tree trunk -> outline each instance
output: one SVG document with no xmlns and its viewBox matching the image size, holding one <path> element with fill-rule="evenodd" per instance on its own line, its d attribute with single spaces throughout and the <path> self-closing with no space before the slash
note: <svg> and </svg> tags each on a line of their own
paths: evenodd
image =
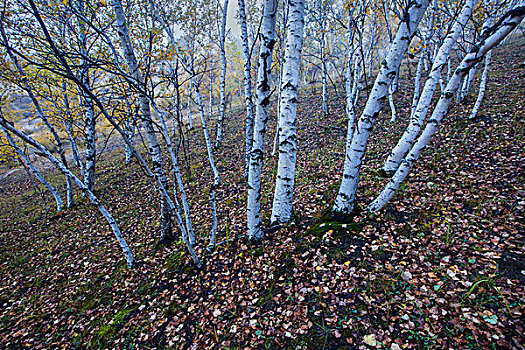
<svg viewBox="0 0 525 350">
<path fill-rule="evenodd" d="M 244 90 L 246 110 L 246 131 L 245 136 L 246 140 L 245 145 L 245 169 L 244 176 L 247 177 L 249 164 L 249 156 L 253 142 L 253 129 L 254 127 L 253 106 L 251 74 L 251 61 L 246 19 L 245 6 L 244 0 L 238 0 L 239 12 L 239 18 L 241 30 L 241 37 L 243 45 L 243 53 L 244 59 L 243 63 L 244 71 Z"/>
<path fill-rule="evenodd" d="M 289 18 L 287 40 L 284 61 L 281 100 L 279 115 L 279 156 L 275 191 L 272 210 L 271 223 L 285 223 L 291 221 L 293 210 L 293 194 L 297 146 L 296 123 L 297 93 L 300 61 L 302 49 L 304 29 L 304 0 L 289 0 Z"/>
<path fill-rule="evenodd" d="M 80 95 L 85 115 L 85 154 L 86 164 L 84 174 L 84 182 L 90 191 L 94 192 L 95 183 L 96 153 L 96 118 L 95 116 L 93 102 L 87 93 L 80 88 Z M 88 57 L 87 46 L 86 25 L 83 20 L 79 20 L 79 46 L 82 57 Z M 80 79 L 85 86 L 90 87 L 88 62 L 82 58 L 80 61 Z M 83 16 L 85 11 L 84 6 L 85 5 L 84 0 L 78 1 L 79 11 Z"/>
<path fill-rule="evenodd" d="M 1 130 L 3 131 L 10 145 L 14 148 L 17 153 L 26 164 L 35 177 L 49 190 L 55 199 L 57 208 L 57 212 L 61 212 L 63 209 L 63 204 L 62 200 L 60 196 L 56 190 L 40 173 L 34 166 L 31 161 L 29 157 L 25 154 L 23 150 L 19 148 L 15 141 L 11 137 L 9 132 L 1 125 L 0 126 Z"/>
<path fill-rule="evenodd" d="M 256 110 L 254 124 L 254 137 L 252 147 L 250 154 L 250 161 L 248 174 L 247 213 L 247 237 L 252 240 L 257 240 L 261 238 L 263 234 L 261 218 L 260 202 L 261 190 L 261 172 L 264 155 L 265 138 L 270 94 L 270 79 L 272 64 L 273 49 L 275 42 L 275 27 L 278 4 L 277 0 L 265 0 L 260 37 L 261 44 L 260 47 L 258 71 L 256 89 Z"/>
<path fill-rule="evenodd" d="M 63 91 L 63 95 L 65 110 L 64 126 L 68 135 L 71 145 L 75 166 L 80 168 L 81 176 L 84 177 L 84 169 L 82 159 L 81 161 L 75 138 L 71 120 L 71 114 L 69 102 L 66 89 L 66 84 L 67 83 L 63 82 L 62 87 Z"/>
<path fill-rule="evenodd" d="M 285 48 L 284 41 L 286 33 L 288 17 L 288 11 L 287 0 L 283 4 L 281 28 L 282 34 L 279 38 L 280 45 L 279 60 L 280 58 L 279 67 L 279 76 L 277 90 L 278 90 L 277 103 L 278 101 L 277 110 L 278 112 L 280 110 L 281 92 L 282 79 L 283 65 L 284 54 Z M 276 130 L 274 135 L 272 151 L 271 155 L 272 157 L 276 154 L 278 149 L 279 131 L 279 121 L 277 115 L 276 126 Z"/>
<path fill-rule="evenodd" d="M 225 47 L 226 31 L 227 13 L 229 0 L 224 0 L 224 3 L 222 7 L 222 20 L 220 30 L 220 44 L 221 64 L 220 91 L 219 112 L 217 124 L 217 131 L 215 147 L 218 148 L 222 145 L 223 128 L 223 124 L 225 111 L 225 91 L 226 69 L 227 64 L 226 59 Z"/>
<path fill-rule="evenodd" d="M 486 56 L 485 59 L 485 64 L 481 79 L 481 80 L 479 88 L 478 96 L 472 111 L 468 119 L 472 119 L 476 118 L 478 112 L 483 100 L 486 89 L 486 86 L 488 78 L 488 74 L 490 69 L 490 65 L 491 61 L 492 51 L 489 51 Z"/>
<path fill-rule="evenodd" d="M 210 238 L 209 249 L 215 246 L 216 235 L 217 231 L 217 216 L 215 200 L 215 189 L 217 189 L 220 184 L 220 175 L 214 161 L 213 150 L 207 127 L 205 114 L 201 94 L 197 85 L 195 91 L 196 89 L 197 105 L 198 103 L 201 118 L 201 122 L 205 140 L 208 156 L 209 162 L 213 172 L 214 178 L 213 184 L 211 185 L 210 192 L 210 200 L 212 212 L 212 229 L 210 233 Z"/>
<path fill-rule="evenodd" d="M 411 107 L 411 111 L 410 118 L 412 119 L 416 110 L 417 105 L 419 101 L 420 95 L 420 90 L 422 74 L 425 59 L 426 55 L 426 47 L 424 47 L 421 52 L 417 68 L 414 84 L 414 91 L 412 103 Z"/>
<path fill-rule="evenodd" d="M 149 100 L 145 94 L 146 86 L 138 65 L 132 45 L 121 0 L 112 0 L 111 3 L 115 14 L 119 37 L 123 53 L 127 63 L 130 73 L 139 87 L 138 97 L 141 116 L 146 135 L 150 153 L 152 158 L 153 171 L 166 190 L 168 187 L 168 181 L 163 166 L 162 154 L 156 137 L 150 112 Z M 170 209 L 166 198 L 161 198 L 161 235 L 160 242 L 167 243 L 171 242 L 173 238 Z"/>
<path fill-rule="evenodd" d="M 67 178 L 71 178 L 86 195 L 108 222 L 125 256 L 128 268 L 132 267 L 134 261 L 134 257 L 121 232 L 116 222 L 112 216 L 98 199 L 87 187 L 87 186 L 70 171 L 67 166 L 53 156 L 47 149 L 24 133 L 11 126 L 4 118 L 0 116 L 0 124 L 6 129 L 16 135 L 25 142 L 36 148 L 41 153 L 57 167 Z"/>
</svg>

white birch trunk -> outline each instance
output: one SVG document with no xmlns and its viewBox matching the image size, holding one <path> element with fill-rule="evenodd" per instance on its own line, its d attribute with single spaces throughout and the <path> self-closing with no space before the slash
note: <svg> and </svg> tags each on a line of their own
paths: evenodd
<svg viewBox="0 0 525 350">
<path fill-rule="evenodd" d="M 35 95 L 27 79 L 26 73 L 20 65 L 16 56 L 12 53 L 8 43 L 7 37 L 5 34 L 3 27 L 1 27 L 1 32 L 4 43 L 7 48 L 7 52 L 10 58 L 13 62 L 19 73 L 23 84 L 22 88 L 26 91 L 35 107 L 37 116 L 41 119 L 44 124 L 51 133 L 55 141 L 60 158 L 64 165 L 67 167 L 67 161 L 63 147 L 62 141 L 55 129 L 49 121 L 46 114 L 43 111 L 38 100 Z M 73 197 L 71 179 L 66 175 L 66 191 L 67 207 L 70 208 L 73 204 Z"/>
<path fill-rule="evenodd" d="M 261 190 L 261 172 L 264 156 L 264 151 L 266 130 L 266 126 L 268 118 L 268 110 L 270 94 L 270 78 L 272 65 L 273 49 L 275 42 L 275 27 L 278 4 L 277 0 L 265 0 L 261 29 L 260 38 L 261 43 L 260 47 L 257 79 L 256 88 L 256 110 L 254 122 L 254 137 L 252 147 L 250 154 L 250 161 L 248 174 L 247 213 L 247 235 L 250 240 L 257 240 L 263 237 L 263 232 L 261 218 L 260 202 Z"/>
<path fill-rule="evenodd" d="M 210 199 L 212 214 L 212 228 L 210 234 L 209 250 L 215 246 L 217 229 L 217 216 L 215 198 L 215 191 L 220 184 L 220 175 L 214 161 L 213 150 L 207 127 L 205 113 L 201 95 L 197 85 L 195 91 L 196 89 L 197 105 L 198 103 L 201 118 L 201 122 L 205 140 L 208 156 L 209 162 L 213 172 L 214 178 L 213 183 L 210 188 Z"/>
<path fill-rule="evenodd" d="M 469 119 L 475 119 L 480 108 L 485 94 L 488 77 L 488 72 L 489 74 L 492 52 L 493 51 L 489 51 L 486 56 L 485 59 L 485 64 L 480 83 L 479 88 L 478 96 L 472 111 L 469 117 Z"/>
<path fill-rule="evenodd" d="M 323 113 L 325 116 L 328 115 L 327 98 L 327 74 L 325 46 L 326 46 L 325 37 L 325 23 L 324 18 L 321 22 L 321 36 L 320 40 L 321 62 L 321 66 L 322 72 L 321 70 L 322 80 L 322 103 Z M 325 16 L 324 12 L 320 15 Z"/>
<path fill-rule="evenodd" d="M 168 188 L 168 183 L 163 166 L 162 155 L 158 141 L 156 137 L 150 112 L 150 107 L 148 98 L 145 94 L 145 83 L 139 68 L 132 45 L 121 0 L 112 0 L 111 4 L 115 13 L 117 29 L 123 53 L 125 58 L 131 75 L 135 80 L 135 82 L 140 88 L 138 96 L 141 116 L 146 134 L 146 138 L 149 146 L 149 150 L 152 158 L 153 171 L 162 184 L 164 188 Z M 170 209 L 167 202 L 167 197 L 161 198 L 161 242 L 169 242 L 173 239 L 172 234 L 172 226 L 171 222 Z"/>
<path fill-rule="evenodd" d="M 420 57 L 417 68 L 414 84 L 414 91 L 412 103 L 411 107 L 411 111 L 410 118 L 412 119 L 416 110 L 417 105 L 419 101 L 420 95 L 421 77 L 422 79 L 423 62 L 425 62 L 425 58 L 426 48 L 423 48 Z"/>
<path fill-rule="evenodd" d="M 347 31 L 348 43 L 349 47 L 348 47 L 346 67 L 345 81 L 346 101 L 346 115 L 348 120 L 347 125 L 348 123 L 346 146 L 350 145 L 353 134 L 353 130 L 355 119 L 355 96 L 353 92 L 353 83 L 354 85 L 357 78 L 357 72 L 354 66 L 354 58 L 355 48 L 353 40 L 354 35 L 353 30 L 352 18 L 350 16 L 347 23 L 348 27 Z"/>
<path fill-rule="evenodd" d="M 220 91 L 219 112 L 217 124 L 217 131 L 215 147 L 218 148 L 221 146 L 222 142 L 223 130 L 223 126 L 225 110 L 225 91 L 226 69 L 227 64 L 226 59 L 225 47 L 226 31 L 227 13 L 229 0 L 224 0 L 224 4 L 222 6 L 222 20 L 220 30 L 220 43 L 221 65 L 220 87 Z"/>
<path fill-rule="evenodd" d="M 293 193 L 295 172 L 297 145 L 296 122 L 297 94 L 298 81 L 300 61 L 302 49 L 304 29 L 304 0 L 289 0 L 289 17 L 286 47 L 284 59 L 283 76 L 281 91 L 281 101 L 279 115 L 279 156 L 275 190 L 271 218 L 271 223 L 284 223 L 288 222 L 292 219 L 293 209 Z"/>
<path fill-rule="evenodd" d="M 37 20 L 44 33 L 46 39 L 50 45 L 52 52 L 65 70 L 68 78 L 74 81 L 77 86 L 87 93 L 110 123 L 117 131 L 128 145 L 132 148 L 134 154 L 142 168 L 146 173 L 149 179 L 154 178 L 162 195 L 170 210 L 175 213 L 175 217 L 182 231 L 182 237 L 194 262 L 198 266 L 202 265 L 193 248 L 187 239 L 183 222 L 179 212 L 176 210 L 175 206 L 171 200 L 167 191 L 161 180 L 154 175 L 142 157 L 132 145 L 125 133 L 116 121 L 111 117 L 98 97 L 92 92 L 90 88 L 83 84 L 81 80 L 77 78 L 71 69 L 71 67 L 57 48 L 42 19 L 34 2 L 30 0 L 30 5 Z M 17 135 L 34 146 L 34 141 L 29 138 L 23 138 L 24 134 L 19 132 Z M 81 181 L 75 178 L 75 182 L 83 189 L 86 188 Z M 92 197 L 92 193 L 88 192 L 90 200 Z M 115 58 L 118 63 L 118 58 L 115 53 Z M 101 212 L 103 208 L 98 207 Z M 66 166 L 65 170 L 69 171 Z M 4 127 L 6 121 L 4 119 Z"/>
<path fill-rule="evenodd" d="M 210 83 L 209 90 L 209 103 L 208 120 L 211 120 L 213 116 L 213 99 L 214 101 L 213 94 L 213 83 L 214 79 L 213 76 L 212 69 L 210 69 L 209 79 Z"/>
<path fill-rule="evenodd" d="M 196 242 L 192 223 L 190 213 L 190 211 L 184 186 L 181 174 L 177 156 L 174 149 L 171 138 L 169 135 L 168 129 L 163 115 L 153 103 L 152 105 L 153 109 L 159 119 L 162 131 L 172 162 L 172 169 L 173 183 L 178 185 L 178 187 L 183 209 L 186 228 L 186 234 L 191 245 L 195 245 Z M 174 186 L 174 199 L 178 211 L 180 207 L 176 195 L 176 187 Z"/>
<path fill-rule="evenodd" d="M 0 127 L 6 136 L 9 143 L 26 164 L 30 170 L 37 179 L 39 181 L 49 190 L 55 199 L 57 208 L 57 212 L 61 212 L 63 209 L 63 204 L 62 200 L 60 196 L 54 187 L 41 175 L 39 171 L 35 168 L 30 159 L 25 153 L 15 142 L 10 135 L 10 134 L 1 124 Z"/>
<path fill-rule="evenodd" d="M 193 129 L 193 125 L 191 111 L 191 97 L 193 90 L 193 76 L 191 76 L 189 82 L 188 93 L 187 110 L 188 128 L 189 130 Z"/>
<path fill-rule="evenodd" d="M 80 89 L 80 96 L 85 116 L 85 158 L 86 164 L 83 178 L 86 185 L 91 192 L 94 192 L 95 185 L 96 159 L 96 119 L 94 111 L 93 101 L 86 92 Z M 87 49 L 86 24 L 83 20 L 79 20 L 79 42 L 80 52 L 83 57 L 88 57 Z M 90 87 L 89 71 L 88 64 L 84 59 L 81 59 L 80 64 L 80 79 L 85 86 Z M 78 2 L 80 14 L 84 14 L 85 10 L 84 5 L 84 0 Z"/>
<path fill-rule="evenodd" d="M 397 119 L 397 114 L 393 96 L 394 95 L 394 91 L 395 89 L 394 84 L 391 84 L 389 88 L 388 96 L 389 100 L 389 104 L 391 112 L 391 122 L 395 122 Z"/>
<path fill-rule="evenodd" d="M 254 124 L 252 91 L 251 72 L 251 61 L 249 44 L 244 0 L 238 0 L 239 12 L 239 18 L 241 30 L 241 36 L 243 47 L 243 55 L 244 59 L 243 63 L 244 73 L 244 90 L 246 110 L 245 145 L 245 167 L 244 176 L 247 177 L 249 164 L 249 156 L 253 142 L 253 132 Z"/>
<path fill-rule="evenodd" d="M 280 58 L 279 67 L 279 76 L 277 88 L 278 90 L 277 103 L 278 101 L 277 111 L 281 110 L 280 109 L 281 95 L 281 89 L 283 66 L 284 53 L 285 49 L 284 40 L 286 33 L 288 17 L 288 12 L 287 1 L 283 3 L 282 18 L 282 35 L 279 39 L 281 44 L 279 58 Z M 279 131 L 279 113 L 277 113 L 276 128 L 273 141 L 273 146 L 271 155 L 272 157 L 276 155 L 278 149 Z"/>
<path fill-rule="evenodd" d="M 90 98 L 84 94 L 82 96 L 82 103 L 84 108 L 85 118 L 85 160 L 86 164 L 84 174 L 84 181 L 87 187 L 93 192 L 95 184 L 95 173 L 96 151 L 96 121 L 92 102 Z M 86 86 L 90 85 L 81 76 L 81 78 Z"/>
<path fill-rule="evenodd" d="M 458 96 L 458 103 L 462 103 L 468 95 L 477 70 L 478 65 L 476 65 L 470 70 L 468 75 L 463 79 L 463 83 L 461 87 L 460 92 Z"/>
<path fill-rule="evenodd" d="M 134 143 L 134 139 L 137 117 L 137 111 L 132 108 L 131 104 L 127 106 L 130 110 L 131 114 L 126 121 L 125 129 L 126 131 L 127 136 L 132 144 Z M 125 145 L 125 164 L 128 165 L 131 160 L 132 154 L 133 156 L 133 151 L 131 147 L 126 144 Z"/>
<path fill-rule="evenodd" d="M 436 54 L 431 71 L 426 81 L 422 92 L 414 113 L 407 128 L 401 138 L 388 157 L 382 169 L 388 174 L 393 174 L 399 166 L 406 153 L 410 148 L 419 133 L 424 122 L 439 80 L 442 75 L 443 68 L 449 60 L 449 56 L 451 48 L 457 40 L 469 18 L 476 1 L 474 0 L 467 0 L 460 13 L 456 21 Z"/>
<path fill-rule="evenodd" d="M 405 21 L 401 22 L 398 29 L 387 56 L 383 62 L 368 99 L 353 136 L 350 151 L 346 153 L 345 158 L 343 176 L 338 195 L 333 208 L 333 212 L 344 215 L 350 214 L 354 207 L 354 203 L 359 180 L 359 175 L 362 158 L 366 150 L 368 139 L 378 115 L 382 107 L 390 85 L 398 71 L 403 57 L 407 50 L 411 40 L 415 33 L 418 25 L 429 3 L 428 0 L 421 0 L 412 2 L 407 14 Z"/>
<path fill-rule="evenodd" d="M 84 177 L 84 170 L 83 163 L 80 157 L 78 149 L 74 135 L 74 133 L 71 121 L 71 113 L 70 108 L 69 101 L 66 90 L 66 85 L 64 82 L 62 85 L 65 110 L 66 114 L 63 122 L 71 144 L 72 153 L 74 160 L 75 166 L 80 168 L 81 176 Z"/>
<path fill-rule="evenodd" d="M 525 6 L 517 7 L 510 11 L 476 43 L 472 51 L 464 57 L 455 71 L 440 98 L 425 128 L 416 142 L 392 178 L 378 197 L 369 205 L 368 209 L 373 212 L 380 210 L 392 197 L 399 187 L 401 183 L 405 180 L 419 156 L 437 130 L 439 125 L 448 112 L 449 106 L 463 79 L 474 66 L 483 59 L 488 52 L 497 45 L 522 21 L 525 16 Z"/>
</svg>

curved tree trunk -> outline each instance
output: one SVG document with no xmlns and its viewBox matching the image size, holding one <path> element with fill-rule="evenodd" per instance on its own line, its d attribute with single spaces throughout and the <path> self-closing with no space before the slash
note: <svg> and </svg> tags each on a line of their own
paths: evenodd
<svg viewBox="0 0 525 350">
<path fill-rule="evenodd" d="M 119 37 L 123 53 L 125 58 L 131 75 L 140 89 L 138 95 L 141 116 L 150 152 L 152 158 L 153 172 L 167 190 L 168 186 L 168 181 L 164 170 L 161 150 L 154 129 L 150 111 L 150 106 L 148 98 L 145 94 L 146 86 L 138 65 L 136 57 L 132 46 L 128 28 L 121 0 L 112 0 L 111 3 L 115 14 Z M 169 205 L 166 198 L 161 197 L 161 236 L 160 241 L 167 244 L 173 240 L 172 225 Z"/>
<path fill-rule="evenodd" d="M 35 168 L 30 159 L 24 152 L 15 142 L 10 135 L 10 134 L 1 124 L 0 127 L 4 133 L 9 143 L 26 164 L 35 177 L 49 190 L 55 199 L 57 208 L 57 212 L 61 212 L 63 209 L 63 204 L 62 200 L 60 196 L 54 187 L 41 175 L 39 171 Z"/>
<path fill-rule="evenodd" d="M 412 145 L 418 134 L 424 122 L 439 80 L 442 75 L 444 67 L 449 60 L 450 51 L 467 23 L 476 1 L 472 0 L 468 0 L 463 7 L 456 21 L 436 54 L 431 71 L 426 81 L 422 92 L 413 116 L 407 128 L 398 143 L 394 148 L 384 164 L 383 170 L 388 174 L 392 175 L 397 169 L 405 155 Z"/>
<path fill-rule="evenodd" d="M 483 100 L 486 89 L 487 82 L 488 78 L 488 75 L 490 68 L 491 59 L 492 51 L 489 51 L 485 58 L 485 64 L 481 79 L 481 80 L 479 88 L 478 96 L 472 111 L 468 119 L 472 119 L 476 118 L 478 112 Z"/>
<path fill-rule="evenodd" d="M 128 268 L 132 267 L 134 261 L 134 257 L 119 228 L 116 222 L 112 216 L 98 199 L 87 187 L 87 186 L 70 171 L 67 166 L 53 156 L 47 149 L 24 133 L 11 126 L 7 121 L 0 116 L 0 124 L 6 129 L 16 135 L 25 142 L 34 147 L 56 166 L 65 176 L 72 179 L 76 184 L 87 196 L 90 200 L 97 208 L 107 221 L 111 228 L 125 256 Z"/>
</svg>

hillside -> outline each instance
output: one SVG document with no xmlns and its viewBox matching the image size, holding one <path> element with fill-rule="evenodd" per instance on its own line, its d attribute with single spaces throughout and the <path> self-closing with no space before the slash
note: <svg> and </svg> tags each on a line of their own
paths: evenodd
<svg viewBox="0 0 525 350">
<path fill-rule="evenodd" d="M 334 200 L 341 175 L 345 134 L 343 83 L 330 93 L 329 116 L 323 117 L 318 90 L 299 90 L 298 125 L 299 142 L 295 195 L 295 223 L 267 235 L 260 245 L 249 245 L 245 240 L 246 185 L 243 179 L 243 111 L 236 109 L 227 114 L 223 147 L 215 154 L 223 182 L 218 190 L 219 244 L 212 254 L 203 249 L 211 226 L 208 192 L 212 177 L 200 128 L 195 128 L 189 135 L 187 154 L 180 154 L 201 257 L 206 261 L 200 270 L 193 266 L 181 241 L 167 247 L 156 245 L 160 227 L 158 198 L 136 164 L 125 167 L 123 149 L 111 149 L 101 156 L 97 171 L 96 193 L 117 220 L 138 261 L 134 268 L 127 270 L 110 229 L 93 206 L 77 192 L 77 205 L 56 216 L 51 196 L 36 190 L 22 171 L 0 180 L 0 347 L 9 349 L 94 348 L 140 349 L 344 349 L 353 348 L 416 349 L 476 349 L 523 348 L 525 320 L 525 180 L 525 67 L 519 67 L 525 48 L 522 40 L 500 46 L 495 53 L 485 101 L 476 121 L 466 120 L 478 91 L 475 86 L 465 104 L 453 106 L 448 117 L 404 185 L 386 208 L 374 216 L 363 211 L 349 224 L 331 222 L 324 214 Z M 396 100 L 401 120 L 392 124 L 386 107 L 375 128 L 363 167 L 359 203 L 368 204 L 387 182 L 376 173 L 407 124 L 413 83 L 405 68 Z M 276 158 L 267 158 L 263 172 L 263 222 L 268 223 L 276 169 Z M 64 192 L 62 176 L 49 170 L 46 176 Z M 275 104 L 269 128 L 268 140 L 272 140 L 275 129 Z"/>
</svg>

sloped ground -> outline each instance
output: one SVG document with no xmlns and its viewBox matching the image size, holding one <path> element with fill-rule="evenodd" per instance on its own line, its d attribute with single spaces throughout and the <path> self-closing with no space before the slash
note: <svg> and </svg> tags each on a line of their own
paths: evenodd
<svg viewBox="0 0 525 350">
<path fill-rule="evenodd" d="M 244 243 L 246 188 L 243 179 L 243 114 L 237 111 L 228 116 L 224 146 L 216 155 L 223 182 L 218 195 L 220 244 L 213 254 L 205 254 L 206 265 L 199 271 L 192 266 L 180 241 L 168 248 L 156 246 L 160 225 L 157 197 L 135 165 L 125 168 L 120 149 L 105 155 L 98 168 L 98 195 L 115 215 L 139 263 L 128 271 L 109 228 L 93 207 L 78 195 L 77 207 L 55 216 L 51 196 L 44 195 L 48 210 L 25 176 L 10 176 L 0 184 L 0 328 L 0 348 L 116 348 L 123 349 L 202 348 L 285 348 L 295 349 L 401 348 L 444 349 L 523 348 L 525 260 L 524 236 L 525 70 L 516 66 L 523 61 L 524 41 L 498 47 L 484 105 L 476 121 L 465 120 L 475 99 L 476 87 L 465 105 L 455 106 L 407 181 L 386 208 L 377 215 L 359 214 L 355 224 L 335 224 L 321 217 L 335 196 L 342 167 L 344 138 L 346 133 L 341 92 L 330 100 L 330 116 L 322 117 L 318 94 L 301 92 L 298 121 L 299 147 L 295 199 L 297 222 L 269 235 L 258 247 Z M 212 178 L 200 129 L 191 133 L 188 190 L 200 247 L 204 247 L 211 223 L 207 193 Z M 367 204 L 387 182 L 375 174 L 407 123 L 406 116 L 393 126 L 386 111 L 376 127 L 363 167 L 359 202 Z M 263 213 L 268 220 L 277 160 L 268 159 L 264 172 Z M 397 97 L 400 115 L 407 116 L 412 83 L 404 79 Z M 58 174 L 47 174 L 53 183 L 64 182 Z M 272 121 L 268 140 L 272 139 L 276 121 Z"/>
</svg>

